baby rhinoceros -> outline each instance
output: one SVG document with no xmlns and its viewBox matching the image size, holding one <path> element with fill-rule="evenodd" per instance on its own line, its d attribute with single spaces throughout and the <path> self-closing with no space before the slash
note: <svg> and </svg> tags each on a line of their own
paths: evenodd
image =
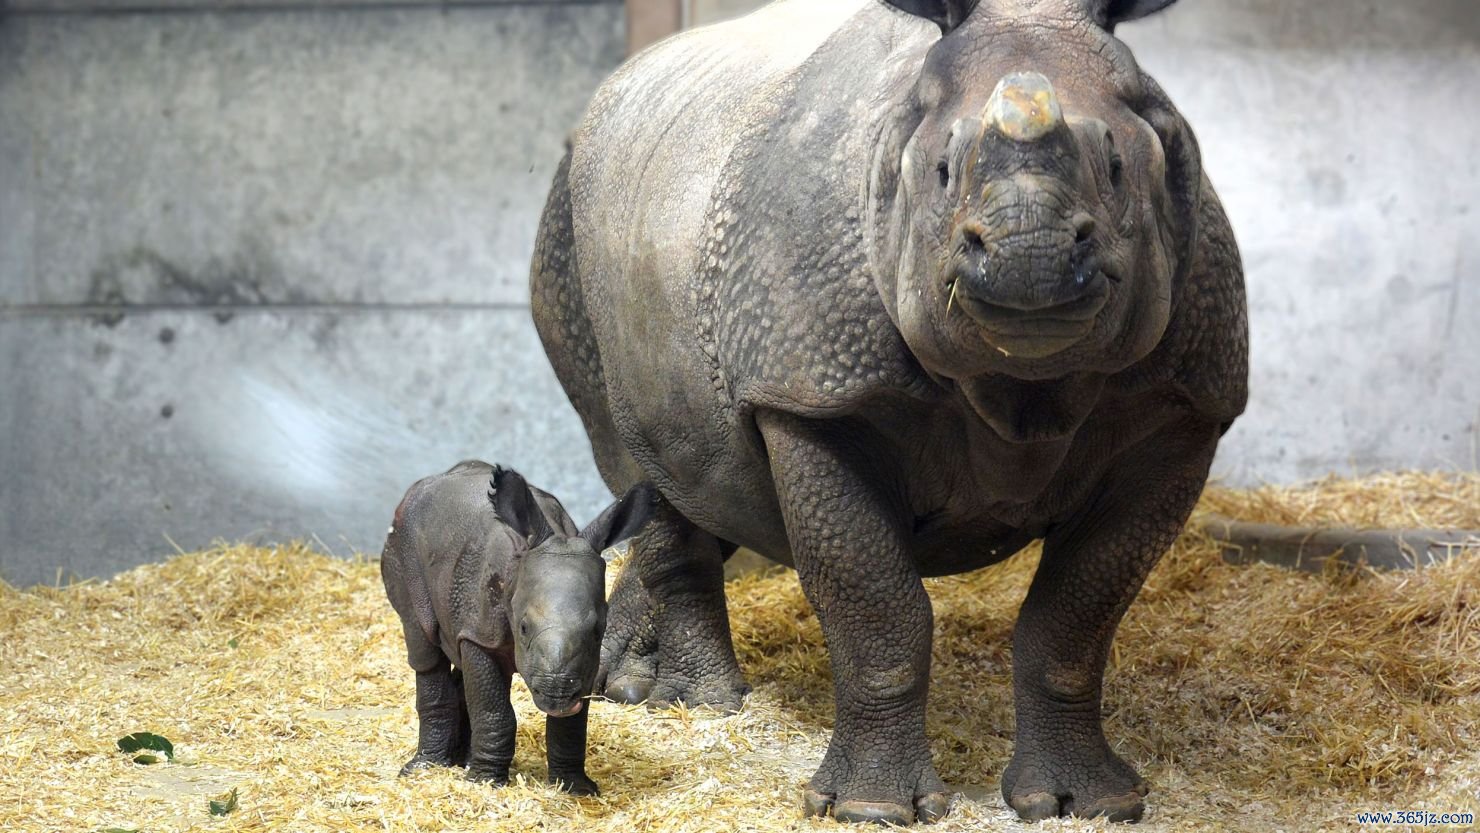
<svg viewBox="0 0 1480 833">
<path fill-rule="evenodd" d="M 516 722 L 510 699 L 511 675 L 523 675 L 536 706 L 546 714 L 549 782 L 577 795 L 597 794 L 597 785 L 584 773 L 588 715 L 583 698 L 592 692 L 607 615 L 603 550 L 634 535 L 653 513 L 654 493 L 647 483 L 636 485 L 580 532 L 556 498 L 530 485 L 515 471 L 471 460 L 412 485 L 398 507 L 382 554 L 381 571 L 388 598 L 402 620 L 409 662 L 416 673 L 416 704 L 419 720 L 418 750 L 400 774 L 431 766 L 466 765 L 469 780 L 506 783 L 514 751 Z"/>
</svg>

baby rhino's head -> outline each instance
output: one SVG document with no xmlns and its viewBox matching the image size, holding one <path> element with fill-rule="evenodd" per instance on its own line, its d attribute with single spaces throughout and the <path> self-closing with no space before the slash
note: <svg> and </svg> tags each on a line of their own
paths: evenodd
<svg viewBox="0 0 1480 833">
<path fill-rule="evenodd" d="M 605 510 L 576 536 L 567 535 L 560 527 L 573 528 L 559 503 L 547 495 L 537 496 L 517 472 L 495 466 L 489 493 L 497 515 L 513 533 L 517 545 L 509 610 L 515 645 L 515 663 L 531 692 L 536 707 L 553 717 L 576 715 L 593 688 L 599 665 L 601 641 L 606 623 L 605 568 L 602 551 L 634 535 L 653 515 L 655 494 L 650 484 L 639 484 Z M 553 513 L 565 523 L 552 523 L 545 511 Z"/>
</svg>

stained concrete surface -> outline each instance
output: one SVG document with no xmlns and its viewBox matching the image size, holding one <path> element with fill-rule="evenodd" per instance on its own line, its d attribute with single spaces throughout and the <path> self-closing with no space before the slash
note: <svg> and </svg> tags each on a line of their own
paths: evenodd
<svg viewBox="0 0 1480 833">
<path fill-rule="evenodd" d="M 0 302 L 11 304 L 420 303 L 523 303 L 527 297 L 527 260 L 554 164 L 593 87 L 620 60 L 620 7 L 556 5 L 447 10 L 321 11 L 12 17 L 0 25 L 0 190 L 9 221 L 0 227 Z"/>
<path fill-rule="evenodd" d="M 478 7 L 311 8 L 92 14 L 83 0 L 10 0 L 55 8 L 0 16 L 0 576 L 22 583 L 51 580 L 59 570 L 99 575 L 174 552 L 165 535 L 189 549 L 219 538 L 319 537 L 330 549 L 376 551 L 395 500 L 410 481 L 470 456 L 511 461 L 563 496 L 580 519 L 605 501 L 578 423 L 550 373 L 528 322 L 523 283 L 548 178 L 591 90 L 621 60 L 623 24 L 620 4 L 516 3 Z M 1251 410 L 1228 436 L 1214 471 L 1241 484 L 1401 466 L 1473 468 L 1480 407 L 1480 225 L 1474 215 L 1480 172 L 1480 15 L 1472 0 L 1185 1 L 1169 13 L 1120 30 L 1190 118 L 1244 249 L 1254 321 Z M 702 22 L 739 9 L 744 0 L 697 0 L 690 19 Z"/>
<path fill-rule="evenodd" d="M 0 328 L 0 354 L 8 357 L 5 401 L 4 476 L 0 482 L 0 573 L 14 581 L 50 581 L 59 566 L 80 575 L 106 574 L 126 565 L 207 546 L 215 539 L 264 541 L 312 537 L 333 553 L 378 552 L 396 504 L 410 482 L 468 457 L 495 459 L 515 466 L 537 484 L 554 486 L 582 523 L 608 498 L 594 473 L 588 445 L 544 360 L 526 309 L 317 311 L 292 314 L 244 310 L 224 322 L 209 314 L 173 310 L 131 314 L 112 327 L 63 316 L 31 316 L 8 320 Z"/>
</svg>

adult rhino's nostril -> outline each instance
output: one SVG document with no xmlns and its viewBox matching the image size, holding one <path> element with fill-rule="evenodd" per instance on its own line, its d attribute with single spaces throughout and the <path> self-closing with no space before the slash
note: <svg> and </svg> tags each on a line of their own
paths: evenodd
<svg viewBox="0 0 1480 833">
<path fill-rule="evenodd" d="M 963 246 L 969 252 L 981 252 L 985 250 L 986 246 L 984 238 L 985 230 L 979 223 L 972 221 L 966 221 L 961 224 L 960 231 Z"/>
<path fill-rule="evenodd" d="M 1073 225 L 1075 233 L 1075 244 L 1083 244 L 1090 241 L 1096 229 L 1096 223 L 1093 217 L 1087 214 L 1082 213 L 1075 216 L 1073 220 Z"/>
</svg>

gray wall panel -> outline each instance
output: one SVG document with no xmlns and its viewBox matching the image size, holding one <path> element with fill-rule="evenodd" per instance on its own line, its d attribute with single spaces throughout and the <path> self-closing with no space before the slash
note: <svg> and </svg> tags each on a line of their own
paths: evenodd
<svg viewBox="0 0 1480 833">
<path fill-rule="evenodd" d="M 409 483 L 470 456 L 510 463 L 563 498 L 578 521 L 588 519 L 609 499 L 596 475 L 586 439 L 545 361 L 526 309 L 395 312 L 245 312 L 222 322 L 206 312 L 161 312 L 130 316 L 113 327 L 70 315 L 0 319 L 0 354 L 10 359 L 0 373 L 6 441 L 0 483 L 0 575 L 19 584 L 53 580 L 58 567 L 82 575 L 102 574 L 173 553 L 165 535 L 190 550 L 218 538 L 272 540 L 316 536 L 333 551 L 378 553 L 394 506 Z"/>
<path fill-rule="evenodd" d="M 0 240 L 8 254 L 0 265 L 0 304 L 285 302 L 487 303 L 524 301 L 529 252 L 551 173 L 594 85 L 621 59 L 621 6 L 546 5 L 480 9 L 12 17 L 0 24 L 0 141 L 5 163 L 3 211 L 16 222 Z"/>
<path fill-rule="evenodd" d="M 0 0 L 0 10 L 7 9 L 22 13 L 45 14 L 79 14 L 145 11 L 154 12 L 241 11 L 325 9 L 348 10 L 427 7 L 431 8 L 530 5 L 576 5 L 619 4 L 622 0 Z"/>
</svg>

